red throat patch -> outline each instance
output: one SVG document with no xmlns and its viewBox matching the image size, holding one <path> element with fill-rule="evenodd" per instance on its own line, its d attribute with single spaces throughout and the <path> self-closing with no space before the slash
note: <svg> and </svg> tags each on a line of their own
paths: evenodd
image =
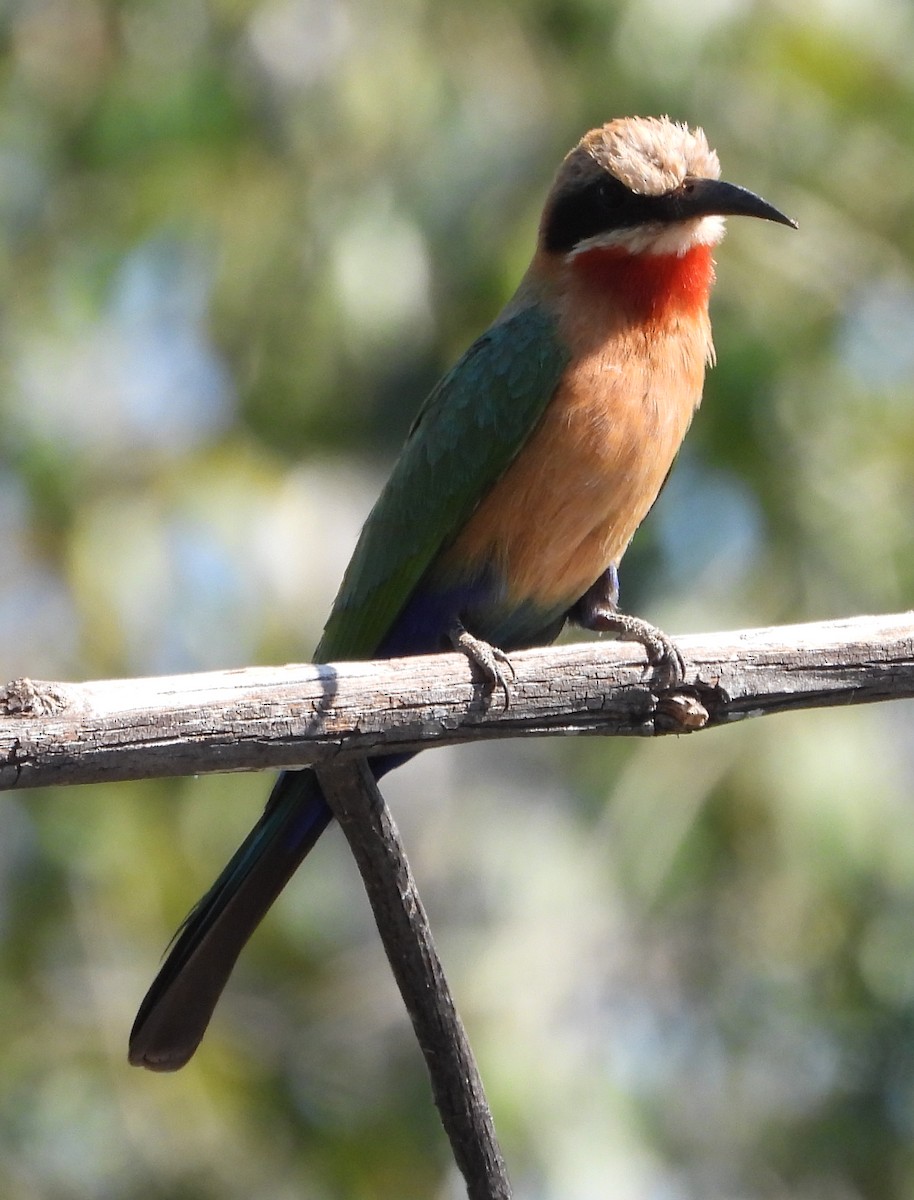
<svg viewBox="0 0 914 1200">
<path fill-rule="evenodd" d="M 690 314 L 706 309 L 711 286 L 715 280 L 711 246 L 698 245 L 682 255 L 656 255 L 648 253 L 634 253 L 618 248 L 595 248 L 576 255 L 571 263 L 576 276 L 587 286 L 601 293 L 611 293 L 620 306 L 631 310 L 638 319 L 658 318 L 673 311 Z"/>
</svg>

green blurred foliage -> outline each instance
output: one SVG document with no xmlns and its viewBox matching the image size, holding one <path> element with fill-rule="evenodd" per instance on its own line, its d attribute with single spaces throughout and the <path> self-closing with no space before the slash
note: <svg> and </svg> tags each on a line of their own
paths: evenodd
<svg viewBox="0 0 914 1200">
<path fill-rule="evenodd" d="M 365 514 L 424 391 L 507 299 L 530 254 L 542 197 L 561 154 L 591 125 L 624 113 L 667 113 L 705 127 L 729 178 L 759 191 L 800 220 L 800 233 L 737 221 L 720 251 L 714 315 L 719 361 L 675 476 L 624 563 L 624 602 L 675 632 L 906 608 L 914 591 L 914 9 L 902 0 L 810 4 L 568 0 L 373 4 L 366 0 L 20 0 L 0 6 L 0 672 L 50 678 L 131 675 L 307 657 Z M 492 1100 L 520 1200 L 903 1199 L 914 1190 L 914 724 L 906 704 L 776 719 L 664 743 L 536 742 L 422 755 L 388 783 Z M 161 1078 L 126 1067 L 126 1031 L 169 935 L 255 817 L 269 781 L 252 775 L 5 797 L 0 852 L 0 1194 L 13 1200 L 78 1198 L 424 1200 L 462 1195 L 434 1114 L 421 1064 L 340 835 L 329 832 L 246 952 L 200 1053 L 181 1075 Z"/>
</svg>

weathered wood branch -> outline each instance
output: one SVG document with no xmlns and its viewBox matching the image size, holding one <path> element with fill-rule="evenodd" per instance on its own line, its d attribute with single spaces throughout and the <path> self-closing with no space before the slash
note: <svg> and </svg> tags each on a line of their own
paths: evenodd
<svg viewBox="0 0 914 1200">
<path fill-rule="evenodd" d="M 169 776 L 202 772 L 316 764 L 327 799 L 343 827 L 359 866 L 384 945 L 428 1065 L 435 1100 L 472 1200 L 509 1200 L 510 1189 L 478 1071 L 447 985 L 398 833 L 361 755 L 487 738 L 553 733 L 649 735 L 692 730 L 791 709 L 914 696 L 914 614 L 677 638 L 687 668 L 684 686 L 664 690 L 646 673 L 640 648 L 594 642 L 512 655 L 516 675 L 509 708 L 484 697 L 465 660 L 455 655 L 322 667 L 259 668 L 185 676 L 75 684 L 15 680 L 0 689 L 0 788 Z"/>
<path fill-rule="evenodd" d="M 914 613 L 731 632 L 677 638 L 686 664 L 686 686 L 661 691 L 645 668 L 642 648 L 616 642 L 589 642 L 512 654 L 516 676 L 508 709 L 497 695 L 489 704 L 462 656 L 452 654 L 367 663 L 252 668 L 181 676 L 81 683 L 44 683 L 19 679 L 0 687 L 0 789 L 121 780 L 332 762 L 341 755 L 410 750 L 482 739 L 548 734 L 650 735 L 689 731 L 777 711 L 914 697 Z"/>
</svg>

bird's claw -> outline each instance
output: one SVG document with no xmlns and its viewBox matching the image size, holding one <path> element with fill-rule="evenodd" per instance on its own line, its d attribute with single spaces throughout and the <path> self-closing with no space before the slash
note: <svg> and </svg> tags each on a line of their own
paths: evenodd
<svg viewBox="0 0 914 1200">
<path fill-rule="evenodd" d="M 510 706 L 510 695 L 508 671 L 512 680 L 516 678 L 516 673 L 508 655 L 501 649 L 470 634 L 459 621 L 450 632 L 450 639 L 454 649 L 466 656 L 482 675 L 485 692 L 490 696 L 498 687 L 503 691 L 506 709 Z"/>
<path fill-rule="evenodd" d="M 673 687 L 684 682 L 686 674 L 685 664 L 681 652 L 673 640 L 660 629 L 641 619 L 624 614 L 615 614 L 617 636 L 622 640 L 639 642 L 644 647 L 650 666 L 659 675 L 665 687 Z"/>
<path fill-rule="evenodd" d="M 657 673 L 665 687 L 674 687 L 685 681 L 686 669 L 682 655 L 674 641 L 660 629 L 641 618 L 618 612 L 609 605 L 590 604 L 584 613 L 576 612 L 576 620 L 584 627 L 594 631 L 615 633 L 619 640 L 637 642 L 644 647 L 650 667 Z"/>
</svg>

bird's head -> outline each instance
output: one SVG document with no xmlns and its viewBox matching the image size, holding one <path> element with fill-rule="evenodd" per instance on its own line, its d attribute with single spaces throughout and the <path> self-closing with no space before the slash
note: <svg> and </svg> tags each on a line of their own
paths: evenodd
<svg viewBox="0 0 914 1200">
<path fill-rule="evenodd" d="M 593 250 L 613 250 L 635 254 L 683 256 L 698 246 L 712 247 L 723 237 L 725 216 L 747 215 L 795 227 L 795 222 L 754 193 L 721 180 L 718 156 L 709 146 L 704 132 L 664 118 L 634 118 L 618 119 L 588 133 L 563 161 L 546 202 L 540 232 L 540 247 L 549 256 L 570 259 Z"/>
</svg>

